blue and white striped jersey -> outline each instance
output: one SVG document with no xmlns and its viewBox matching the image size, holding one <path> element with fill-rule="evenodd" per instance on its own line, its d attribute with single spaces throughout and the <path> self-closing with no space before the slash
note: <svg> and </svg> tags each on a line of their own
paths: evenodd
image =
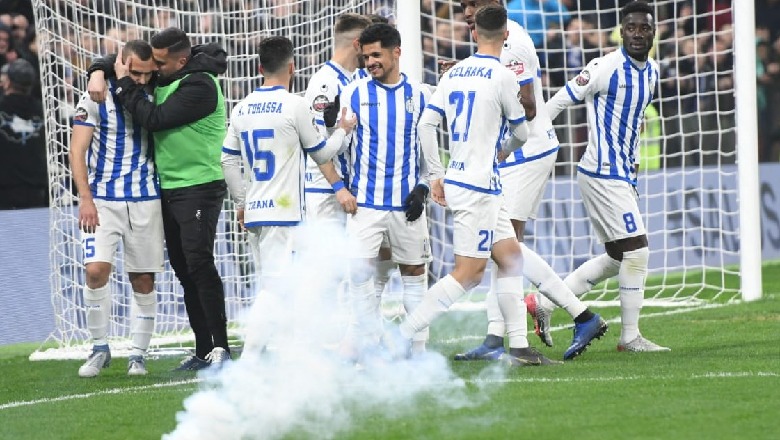
<svg viewBox="0 0 780 440">
<path fill-rule="evenodd" d="M 136 201 L 156 199 L 160 197 L 159 181 L 152 158 L 153 153 L 151 149 L 153 145 L 152 134 L 133 121 L 132 117 L 116 99 L 114 92 L 115 84 L 114 80 L 109 80 L 109 92 L 104 103 L 98 104 L 91 100 L 87 92 L 83 94 L 77 106 L 73 121 L 74 125 L 84 125 L 94 128 L 93 137 L 87 156 L 88 177 L 91 193 L 94 198 L 119 201 Z"/>
<path fill-rule="evenodd" d="M 403 200 L 420 180 L 420 149 L 417 127 L 418 120 L 430 97 L 428 87 L 411 80 L 402 72 L 400 84 L 386 85 L 372 78 L 365 78 L 354 81 L 344 89 L 340 98 L 342 107 L 357 115 L 357 125 L 353 132 L 350 150 L 351 170 L 349 189 L 356 196 L 358 205 L 384 210 L 403 210 Z"/>
<path fill-rule="evenodd" d="M 555 96 L 566 94 L 571 101 L 578 103 L 586 102 L 589 140 L 586 150 L 579 163 L 578 170 L 593 177 L 623 180 L 636 185 L 636 178 L 634 167 L 638 153 L 639 137 L 645 109 L 653 98 L 653 93 L 659 78 L 659 69 L 656 61 L 650 58 L 644 63 L 633 62 L 625 51 L 621 49 L 591 61 L 579 75 L 569 81 Z M 553 109 L 551 113 L 556 115 L 559 110 Z M 556 107 L 555 102 L 551 102 L 552 107 Z"/>
<path fill-rule="evenodd" d="M 241 156 L 246 181 L 245 207 L 245 227 L 270 226 L 294 226 L 303 220 L 304 200 L 304 152 L 312 153 L 323 148 L 326 142 L 312 123 L 312 117 L 305 98 L 290 93 L 282 86 L 257 88 L 234 107 L 231 113 L 229 126 L 222 148 L 224 155 Z"/>
<path fill-rule="evenodd" d="M 352 81 L 352 74 L 336 63 L 328 61 L 311 77 L 306 90 L 305 97 L 314 116 L 318 129 L 323 136 L 327 138 L 328 134 L 323 117 L 324 110 L 334 102 L 335 97 L 339 95 L 344 87 Z M 306 163 L 305 191 L 319 193 L 334 193 L 333 189 L 324 177 L 315 161 L 308 159 Z M 348 152 L 343 153 L 334 158 L 336 169 L 343 178 L 348 177 Z"/>
<path fill-rule="evenodd" d="M 448 124 L 450 159 L 445 175 L 445 182 L 483 193 L 500 194 L 501 187 L 496 157 L 509 123 L 520 124 L 525 120 L 525 112 L 518 98 L 520 87 L 514 73 L 504 66 L 498 58 L 478 53 L 456 64 L 444 74 L 428 105 L 429 109 L 446 118 Z"/>
<path fill-rule="evenodd" d="M 541 80 L 542 73 L 538 56 L 534 44 L 527 31 L 515 21 L 507 20 L 508 37 L 505 41 L 500 58 L 501 63 L 514 72 L 520 86 L 533 82 L 536 105 L 536 116 L 529 124 L 529 136 L 527 142 L 519 149 L 514 152 L 503 162 L 499 164 L 499 168 L 509 167 L 548 156 L 557 152 L 559 148 L 559 142 L 551 120 L 545 106 Z"/>
<path fill-rule="evenodd" d="M 370 78 L 371 76 L 367 69 L 368 68 L 358 68 L 353 72 L 352 77 L 353 80 L 361 79 L 366 78 Z"/>
</svg>

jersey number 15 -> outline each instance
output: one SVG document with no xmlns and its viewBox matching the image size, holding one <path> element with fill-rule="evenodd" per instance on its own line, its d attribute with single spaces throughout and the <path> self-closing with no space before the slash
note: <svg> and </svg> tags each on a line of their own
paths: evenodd
<svg viewBox="0 0 780 440">
<path fill-rule="evenodd" d="M 264 139 L 274 139 L 274 129 L 255 129 L 251 131 L 251 144 L 250 141 L 250 132 L 244 130 L 240 133 L 245 149 L 247 158 L 254 175 L 255 181 L 261 182 L 270 180 L 273 176 L 275 171 L 275 157 L 273 152 L 269 150 L 262 150 L 260 141 Z"/>
</svg>

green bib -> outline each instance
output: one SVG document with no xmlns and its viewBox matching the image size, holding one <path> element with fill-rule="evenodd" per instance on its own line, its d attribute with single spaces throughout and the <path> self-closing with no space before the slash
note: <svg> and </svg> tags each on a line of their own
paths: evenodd
<svg viewBox="0 0 780 440">
<path fill-rule="evenodd" d="M 216 109 L 207 116 L 189 124 L 167 130 L 154 132 L 155 150 L 155 162 L 160 178 L 160 184 L 163 189 L 172 189 L 192 186 L 223 179 L 221 164 L 221 151 L 226 132 L 226 111 L 224 99 L 219 82 L 215 76 L 211 75 L 218 92 L 218 101 Z M 154 95 L 157 106 L 164 103 L 178 88 L 186 76 L 166 86 L 156 87 Z"/>
</svg>

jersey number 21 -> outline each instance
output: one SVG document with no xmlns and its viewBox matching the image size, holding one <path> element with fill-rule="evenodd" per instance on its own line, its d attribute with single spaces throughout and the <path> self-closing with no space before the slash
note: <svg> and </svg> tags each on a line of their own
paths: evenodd
<svg viewBox="0 0 780 440">
<path fill-rule="evenodd" d="M 473 109 L 475 95 L 475 91 L 469 91 L 465 93 L 462 91 L 452 91 L 449 96 L 449 105 L 455 105 L 456 117 L 451 121 L 450 128 L 450 132 L 452 140 L 458 142 L 466 142 L 468 138 Z M 464 125 L 459 121 L 462 121 L 464 107 L 466 107 L 465 122 L 465 128 L 461 133 L 456 127 L 461 127 Z"/>
</svg>

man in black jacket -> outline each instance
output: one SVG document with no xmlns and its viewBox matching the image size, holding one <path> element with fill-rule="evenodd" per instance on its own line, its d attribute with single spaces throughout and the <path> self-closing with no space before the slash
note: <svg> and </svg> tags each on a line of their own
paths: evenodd
<svg viewBox="0 0 780 440">
<path fill-rule="evenodd" d="M 4 95 L 0 100 L 0 209 L 11 209 L 48 206 L 48 186 L 47 159 L 42 106 L 41 102 L 29 95 L 37 79 L 36 71 L 30 63 L 21 58 L 3 66 L 2 85 Z"/>
<path fill-rule="evenodd" d="M 117 81 L 117 94 L 123 105 L 133 116 L 133 120 L 154 134 L 155 161 L 160 178 L 164 230 L 170 263 L 184 290 L 184 301 L 196 341 L 196 353 L 183 361 L 177 370 L 197 370 L 210 365 L 218 366 L 230 359 L 223 285 L 215 265 L 213 251 L 218 219 L 226 193 L 226 187 L 221 168 L 221 149 L 226 130 L 226 112 L 224 98 L 216 75 L 226 72 L 226 52 L 217 43 L 192 47 L 185 32 L 177 28 L 169 28 L 155 34 L 150 41 L 154 58 L 159 70 L 153 100 L 127 76 L 133 65 L 125 65 L 120 57 L 113 66 Z M 95 69 L 107 67 L 98 63 L 93 72 L 88 91 L 94 100 L 93 90 L 99 91 L 104 82 Z"/>
</svg>

